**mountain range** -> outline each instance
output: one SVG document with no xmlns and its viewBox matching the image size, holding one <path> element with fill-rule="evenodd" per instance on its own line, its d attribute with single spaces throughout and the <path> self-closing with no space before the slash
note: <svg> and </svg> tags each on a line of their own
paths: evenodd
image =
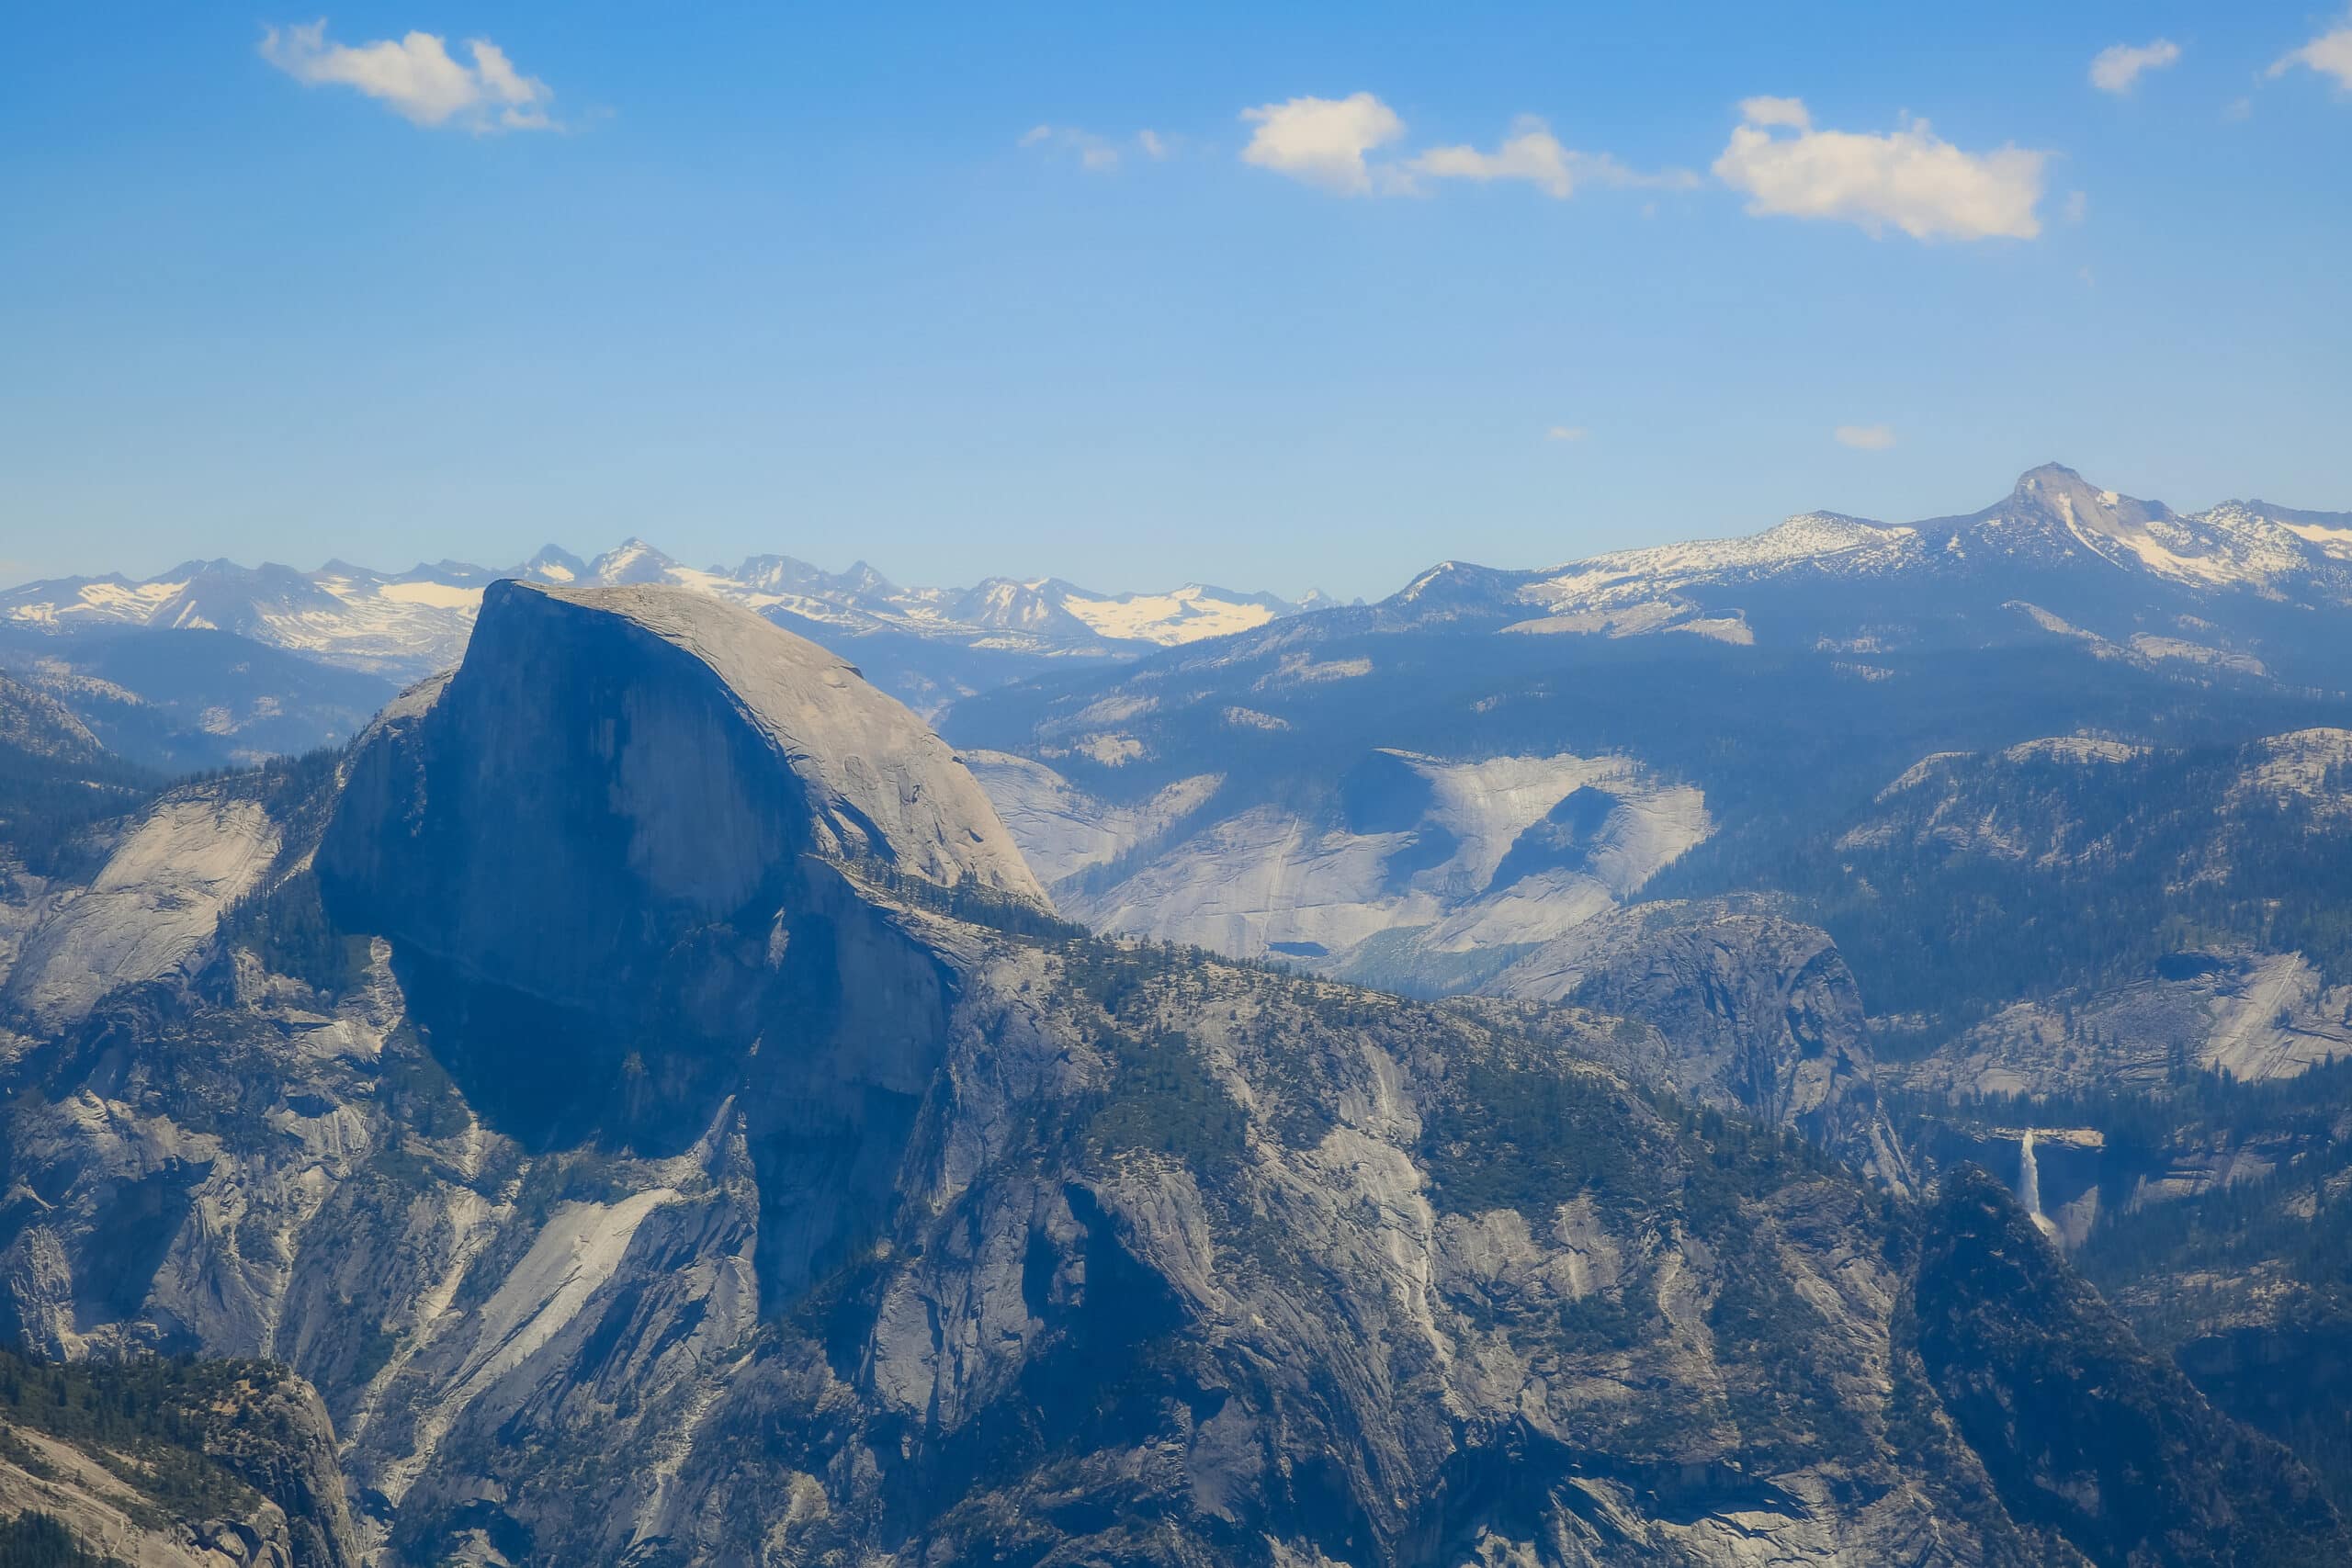
<svg viewBox="0 0 2352 1568">
<path fill-rule="evenodd" d="M 462 653 L 485 587 L 504 578 L 579 586 L 671 583 L 749 606 L 782 625 L 855 646 L 897 694 L 921 709 L 1071 658 L 1116 658 L 1250 628 L 1324 602 L 1316 594 L 1300 603 L 1193 584 L 1159 593 L 1096 594 L 1057 579 L 991 578 L 967 589 L 899 588 L 862 561 L 836 574 L 784 555 L 752 557 L 733 570 L 688 568 L 635 538 L 588 561 L 551 545 L 526 562 L 501 571 L 448 560 L 389 574 L 335 560 L 312 572 L 270 564 L 250 569 L 224 559 L 193 560 L 141 581 L 113 575 L 38 581 L 0 592 L 0 629 L 68 640 L 77 634 L 200 629 L 222 631 L 333 666 L 405 682 L 452 666 Z"/>
<path fill-rule="evenodd" d="M 1419 1001 L 1170 945 L 1106 941 L 1062 919 L 966 760 L 841 658 L 716 596 L 665 584 L 582 588 L 492 582 L 462 663 L 408 690 L 346 750 L 176 784 L 104 826 L 10 903 L 23 937 L 0 969 L 6 1205 L 0 1207 L 0 1319 L 39 1356 L 100 1363 L 192 1352 L 196 1370 L 263 1361 L 331 1420 L 348 1516 L 315 1467 L 284 1504 L 190 1503 L 190 1535 L 229 1540 L 220 1511 L 277 1518 L 283 1562 L 1388 1564 L 2334 1562 L 2352 1535 L 2311 1463 L 2225 1410 L 2113 1312 L 2001 1180 L 1904 1154 L 1866 1051 L 1823 1073 L 1805 1023 L 1721 1051 L 1668 976 L 1674 931 L 1609 994 Z M 1609 767 L 1450 774 L 1399 756 L 1348 795 L 1375 830 L 1422 798 L 1666 787 Z M 63 767 L 91 763 L 68 714 L 32 701 L 9 733 Z M 1456 807 L 1454 832 L 1488 844 L 1518 818 Z M 1832 1025 L 1847 979 L 1820 969 L 1816 1012 Z M 1569 850 L 1600 830 L 1581 806 L 1558 820 Z M 233 1427 L 252 1395 L 228 1389 L 212 1406 Z"/>
<path fill-rule="evenodd" d="M 1978 513 L 1896 526 L 1812 514 L 1758 536 L 1521 572 L 1444 565 L 1376 604 L 1310 608 L 1198 640 L 1047 655 L 1044 679 L 995 673 L 924 722 L 873 650 L 978 647 L 856 621 L 833 592 L 917 623 L 919 596 L 779 565 L 712 584 L 647 552 L 486 573 L 450 663 L 405 688 L 223 628 L 20 631 L 39 657 L 0 685 L 0 1325 L 51 1359 L 260 1359 L 318 1393 L 352 1508 L 277 1483 L 174 1527 L 210 1540 L 259 1519 L 293 1562 L 1153 1563 L 2337 1562 L 2352 1551 L 2352 1142 L 2351 516 L 2236 502 L 2186 517 L 2050 468 Z M 347 743 L 172 781 L 173 716 L 241 666 L 292 713 L 349 712 Z M 67 662 L 194 637 L 176 711 Z M 383 695 L 282 684 L 293 674 L 378 682 Z"/>
<path fill-rule="evenodd" d="M 1455 620 L 1493 624 L 1516 635 L 1628 637 L 1676 632 L 1741 644 L 1810 645 L 1869 660 L 1872 655 L 1998 640 L 2026 627 L 2080 639 L 2107 657 L 2260 674 L 2276 665 L 2285 677 L 2343 658 L 2342 642 L 2316 612 L 2352 605 L 2352 513 L 2312 512 L 2259 502 L 2230 502 L 2188 515 L 2094 485 L 2055 463 L 2027 471 L 2003 500 L 1973 513 L 1895 525 L 1827 513 L 1802 513 L 1751 537 L 1614 552 L 1553 569 L 1509 572 L 1449 561 L 1428 570 L 1375 609 L 1375 624 L 1396 626 Z"/>
<path fill-rule="evenodd" d="M 125 753 L 161 767 L 220 764 L 346 739 L 393 687 L 456 663 L 487 583 L 505 578 L 581 586 L 669 582 L 738 603 L 853 659 L 876 683 L 933 719 L 960 700 L 1011 683 L 1255 632 L 1262 640 L 1296 615 L 1318 611 L 1317 631 L 1465 624 L 1526 636 L 1642 637 L 1657 633 L 1842 651 L 1849 672 L 1869 680 L 1890 652 L 2068 637 L 2106 659 L 2324 684 L 2339 676 L 2352 653 L 2319 609 L 2352 602 L 2352 515 L 2235 501 L 2188 515 L 2095 487 L 2055 464 L 2027 473 L 2004 501 L 1970 515 L 1894 525 L 1826 513 L 1801 514 L 1751 537 L 1615 552 L 1550 569 L 1512 570 L 1442 562 L 1377 604 L 1346 607 L 1316 593 L 1296 602 L 1193 584 L 1159 593 L 1102 594 L 1057 579 L 991 578 L 967 589 L 901 589 L 862 562 L 835 574 L 786 556 L 752 557 L 732 570 L 687 568 L 635 538 L 589 561 L 552 546 L 503 571 L 448 560 L 390 574 L 334 561 L 315 572 L 195 560 L 141 581 L 109 576 L 31 582 L 0 592 L 0 660 L 71 702 Z M 249 643 L 349 673 L 310 678 Z M 242 640 L 206 648 L 164 632 L 219 631 Z"/>
</svg>

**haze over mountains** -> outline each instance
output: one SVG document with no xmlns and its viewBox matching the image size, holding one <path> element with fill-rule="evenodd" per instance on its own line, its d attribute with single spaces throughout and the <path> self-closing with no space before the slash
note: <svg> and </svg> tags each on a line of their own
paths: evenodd
<svg viewBox="0 0 2352 1568">
<path fill-rule="evenodd" d="M 1544 1562 L 2340 1561 L 2352 1484 L 2352 517 L 2245 502 L 2183 516 L 2041 468 L 1981 513 L 1897 526 L 1810 514 L 1756 536 L 1516 572 L 1447 563 L 1376 604 L 1299 609 L 1226 594 L 1116 602 L 1043 583 L 933 598 L 776 560 L 715 576 L 632 547 L 588 563 L 547 552 L 514 576 L 217 573 L 18 593 L 0 702 L 0 1045 L 13 1201 L 0 1209 L 0 1314 L 51 1355 L 172 1348 L 283 1360 L 319 1388 L 355 1489 L 356 1549 L 402 1561 L 732 1562 L 752 1541 L 967 1562 L 1013 1538 L 1035 1562 Z M 233 761 L 304 731 L 344 747 L 166 784 L 206 737 Z M 418 659 L 458 661 L 407 686 L 334 661 Z M 964 690 L 930 728 L 889 694 Z"/>
<path fill-rule="evenodd" d="M 836 574 L 786 556 L 754 556 L 731 570 L 689 569 L 637 538 L 588 561 L 551 545 L 523 564 L 499 570 L 447 560 L 390 574 L 335 560 L 310 573 L 274 564 L 250 569 L 223 559 L 191 561 L 141 581 L 109 576 L 35 582 L 0 592 L 0 627 L 59 635 L 124 630 L 220 629 L 341 667 L 405 682 L 455 665 L 488 584 L 505 577 L 569 586 L 673 583 L 743 604 L 783 625 L 817 628 L 877 649 L 934 648 L 973 681 L 993 683 L 1066 657 L 1115 657 L 1242 630 L 1309 605 L 1193 584 L 1161 593 L 1098 594 L 1057 579 L 989 579 L 968 589 L 899 588 L 861 561 Z M 881 658 L 908 665 L 908 700 L 937 704 L 972 688 L 969 684 L 933 688 L 911 671 L 919 656 L 882 651 Z"/>
<path fill-rule="evenodd" d="M 2243 727 L 2267 712 L 2277 731 L 2341 716 L 2352 663 L 2352 516 L 2236 502 L 2185 517 L 2046 467 L 2024 475 L 2005 500 L 1973 514 L 1896 526 L 1811 513 L 1747 539 L 1629 551 L 1546 570 L 1507 571 L 1447 562 L 1377 604 L 1313 614 L 1052 684 L 1004 688 L 962 703 L 945 717 L 1063 905 L 1102 928 L 1304 963 L 1375 983 L 1446 989 L 1484 982 L 1657 882 L 1702 883 L 1712 866 L 1786 858 L 1807 833 L 1859 833 L 1851 817 L 1930 751 L 2020 746 L 2088 728 L 2143 745 L 2264 734 Z"/>
<path fill-rule="evenodd" d="M 1960 1112 L 1905 1135 L 1838 955 L 1787 916 L 1698 909 L 1623 935 L 1607 984 L 1435 1003 L 1090 933 L 1060 919 L 964 758 L 835 656 L 714 595 L 663 583 L 586 588 L 491 583 L 462 665 L 412 687 L 345 751 L 191 782 L 40 843 L 11 818 L 0 1006 L 7 1204 L 0 1207 L 0 1323 L 48 1355 L 97 1359 L 164 1349 L 282 1361 L 320 1391 L 356 1507 L 343 1517 L 316 1474 L 272 1492 L 288 1564 L 808 1562 L 1547 1564 L 2331 1562 L 2352 1548 L 2322 1443 L 2292 1450 L 2239 1420 L 2113 1314 L 2001 1184 L 1961 1162 L 2003 1136 Z M 1618 896 L 1723 833 L 1648 763 L 1488 764 L 1379 750 L 1323 760 L 1333 803 L 1390 859 L 1477 877 L 1578 866 Z M 9 710 L 8 744 L 70 779 L 104 761 L 66 711 L 34 695 Z M 1647 801 L 1684 836 L 1639 841 L 1610 819 Z M 2079 1192 L 2052 1132 L 2049 1202 Z M 1410 919 L 1419 888 L 1372 911 Z M 1713 660 L 1748 649 L 1685 637 Z"/>
<path fill-rule="evenodd" d="M 560 584 L 673 583 L 737 603 L 839 651 L 917 711 L 936 718 L 956 701 L 1024 679 L 1248 633 L 1268 636 L 1296 614 L 1343 609 L 1313 593 L 1298 602 L 1193 584 L 1162 593 L 1097 594 L 1057 579 L 991 579 L 967 589 L 901 589 L 862 562 L 836 574 L 786 556 L 753 557 L 731 570 L 691 569 L 633 539 L 589 561 L 552 547 L 504 571 L 449 561 L 390 574 L 334 561 L 314 572 L 197 560 L 140 582 L 112 576 L 28 583 L 0 593 L 0 659 L 105 727 L 123 752 L 166 768 L 250 759 L 346 737 L 397 685 L 456 663 L 487 584 L 504 576 Z M 2352 600 L 2352 515 L 2237 501 L 2187 515 L 2098 488 L 2054 464 L 2025 475 L 2006 500 L 1973 514 L 1895 525 L 1810 513 L 1748 537 L 1615 552 L 1558 568 L 1510 570 L 1447 561 L 1378 604 L 1314 623 L 1317 637 L 1353 626 L 1487 625 L 1513 635 L 1627 637 L 1675 633 L 1730 642 L 1841 649 L 1865 678 L 1874 655 L 1955 641 L 1973 646 L 2055 635 L 2124 661 L 2324 682 L 2342 659 L 2342 639 L 2301 612 Z M 121 642 L 124 633 L 227 632 L 242 642 Z M 306 677 L 250 643 L 351 674 Z"/>
</svg>

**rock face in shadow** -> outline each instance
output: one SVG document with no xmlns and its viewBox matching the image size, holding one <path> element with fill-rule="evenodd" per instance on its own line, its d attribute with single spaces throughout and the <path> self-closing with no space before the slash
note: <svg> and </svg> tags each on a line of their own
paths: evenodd
<svg viewBox="0 0 2352 1568">
<path fill-rule="evenodd" d="M 963 765 L 920 721 L 833 656 L 735 607 L 659 588 L 556 591 L 508 581 L 491 587 L 465 664 L 445 682 L 419 691 L 370 731 L 354 758 L 351 784 L 319 858 L 327 894 L 341 915 L 456 964 L 469 976 L 575 1006 L 628 1008 L 666 979 L 659 969 L 682 934 L 724 927 L 758 938 L 804 854 L 871 861 L 931 883 L 1043 901 L 1017 851 Z M 722 980 L 690 999 L 706 1025 L 727 1022 L 737 987 Z"/>
<path fill-rule="evenodd" d="M 659 591 L 560 596 L 516 587 L 493 598 L 465 669 L 399 703 L 307 802 L 271 807 L 287 846 L 198 974 L 112 993 L 76 1028 L 5 1062 L 0 1322 L 63 1354 L 183 1348 L 284 1360 L 322 1390 L 341 1436 L 367 1550 L 386 1563 L 1317 1565 L 1913 1562 L 1933 1568 L 2072 1561 L 2011 1518 L 1901 1332 L 1916 1238 L 1893 1200 L 1791 1133 L 1639 1087 L 1611 1064 L 1613 1021 L 1527 1003 L 1426 1004 L 1167 948 L 1098 942 L 1048 916 L 937 743 L 857 692 L 846 671 Z M 300 828 L 328 821 L 314 862 Z"/>
<path fill-rule="evenodd" d="M 2010 1514 L 2029 1529 L 2051 1529 L 2097 1564 L 2330 1564 L 2352 1561 L 2352 1536 L 2306 1468 L 2282 1447 L 2217 1413 L 2177 1367 L 2143 1350 L 2121 1318 L 2069 1269 L 2001 1182 L 1974 1165 L 1947 1174 L 1931 1206 L 1917 1287 L 1917 1348 L 1946 1409 L 1984 1461 Z"/>
<path fill-rule="evenodd" d="M 930 885 L 1041 906 L 1044 898 L 963 764 L 909 713 L 834 657 L 739 608 L 663 588 L 561 591 L 504 581 L 492 587 L 464 666 L 395 704 L 362 739 L 316 863 L 325 908 L 342 928 L 386 937 L 415 1023 L 485 1119 L 532 1145 L 615 1131 L 679 1148 L 699 1135 L 758 1050 L 789 1069 L 821 1074 L 829 1041 L 856 1038 L 868 1064 L 891 1060 L 894 1042 L 935 1036 L 944 1005 L 936 964 L 886 929 L 868 902 L 842 892 L 835 863 L 851 863 Z M 901 1095 L 919 1093 L 928 1061 L 880 1075 Z"/>
</svg>

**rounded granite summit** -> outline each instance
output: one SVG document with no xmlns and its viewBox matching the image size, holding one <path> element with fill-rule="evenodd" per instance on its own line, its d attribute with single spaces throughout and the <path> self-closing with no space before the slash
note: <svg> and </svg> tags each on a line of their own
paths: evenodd
<svg viewBox="0 0 2352 1568">
<path fill-rule="evenodd" d="M 797 906 L 809 861 L 881 867 L 902 878 L 1043 906 L 1046 901 L 982 790 L 953 751 L 902 705 L 867 683 L 853 665 L 744 609 L 671 586 L 573 589 L 504 581 L 491 586 L 462 666 L 391 705 L 355 748 L 343 798 L 318 855 L 322 889 L 338 918 L 458 965 L 478 979 L 589 1005 L 617 1005 L 654 970 L 676 968 L 685 950 L 723 930 L 755 946 L 775 915 Z"/>
<path fill-rule="evenodd" d="M 531 600 L 547 606 L 538 615 L 606 616 L 692 657 L 721 682 L 745 722 L 763 737 L 803 786 L 824 851 L 885 862 L 898 872 L 951 887 L 967 883 L 994 893 L 1043 904 L 1044 896 L 983 791 L 948 746 L 903 704 L 867 682 L 854 664 L 740 606 L 666 584 L 571 589 L 506 580 L 488 591 L 474 643 L 500 640 L 501 622 L 529 615 Z"/>
</svg>

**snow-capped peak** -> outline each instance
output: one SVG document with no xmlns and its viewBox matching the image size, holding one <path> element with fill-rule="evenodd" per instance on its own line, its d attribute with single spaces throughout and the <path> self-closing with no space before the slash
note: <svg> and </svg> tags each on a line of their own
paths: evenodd
<svg viewBox="0 0 2352 1568">
<path fill-rule="evenodd" d="M 311 574 L 271 564 L 251 570 L 224 559 L 193 561 L 142 583 L 114 577 L 32 583 L 0 593 L 0 623 L 53 633 L 97 625 L 230 630 L 339 664 L 411 678 L 451 666 L 460 657 L 487 583 L 510 576 L 559 585 L 665 583 L 731 601 L 790 623 L 822 623 L 854 637 L 882 632 L 968 643 L 1035 658 L 1169 646 L 1250 628 L 1292 610 L 1282 600 L 1193 584 L 1162 594 L 1099 595 L 1054 578 L 988 580 L 968 590 L 900 589 L 862 560 L 838 575 L 786 556 L 755 556 L 733 570 L 695 570 L 634 536 L 589 561 L 550 544 L 522 564 L 499 572 L 446 559 L 393 575 L 336 560 Z"/>
<path fill-rule="evenodd" d="M 589 564 L 588 576 L 593 581 L 605 585 L 621 585 L 665 581 L 673 576 L 678 563 L 633 536 L 614 549 L 599 556 Z"/>
<path fill-rule="evenodd" d="M 521 578 L 560 584 L 570 584 L 588 576 L 590 568 L 575 555 L 551 543 L 545 546 L 514 573 Z"/>
</svg>

